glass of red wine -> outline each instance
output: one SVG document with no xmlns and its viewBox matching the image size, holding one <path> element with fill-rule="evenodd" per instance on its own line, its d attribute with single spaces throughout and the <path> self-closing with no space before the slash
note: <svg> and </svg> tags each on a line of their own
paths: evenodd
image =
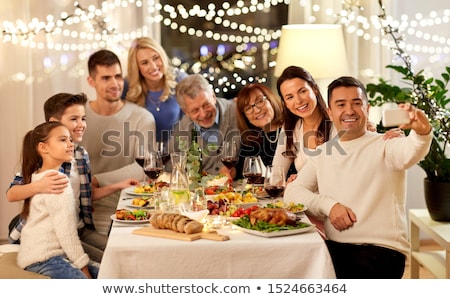
<svg viewBox="0 0 450 299">
<path fill-rule="evenodd" d="M 170 155 L 168 145 L 168 141 L 166 140 L 160 140 L 162 141 L 157 141 L 157 150 L 159 153 L 161 157 L 163 165 L 163 169 L 169 160 L 170 162 Z"/>
<path fill-rule="evenodd" d="M 150 180 L 151 185 L 158 177 L 159 177 L 163 170 L 163 164 L 160 153 L 158 152 L 153 152 L 153 151 L 146 154 L 145 158 L 144 167 L 144 171 Z"/>
<path fill-rule="evenodd" d="M 238 160 L 238 152 L 237 145 L 235 141 L 225 141 L 223 145 L 222 152 L 221 160 L 222 162 L 229 170 L 233 168 L 236 164 Z"/>
<path fill-rule="evenodd" d="M 261 179 L 262 175 L 262 164 L 261 160 L 259 156 L 248 156 L 250 157 L 245 157 L 243 168 L 243 176 L 247 179 L 250 184 L 252 184 L 252 191 L 253 195 L 255 195 L 254 184 L 258 182 Z"/>
<path fill-rule="evenodd" d="M 266 170 L 264 180 L 264 188 L 272 200 L 276 200 L 278 198 L 283 196 L 286 185 L 285 175 L 283 167 L 270 165 L 265 168 Z"/>
<path fill-rule="evenodd" d="M 136 163 L 139 164 L 143 169 L 144 167 L 145 157 L 146 153 L 145 146 L 143 145 L 138 145 L 136 150 L 135 159 Z M 144 173 L 143 180 L 143 185 L 145 181 L 145 175 Z"/>
</svg>

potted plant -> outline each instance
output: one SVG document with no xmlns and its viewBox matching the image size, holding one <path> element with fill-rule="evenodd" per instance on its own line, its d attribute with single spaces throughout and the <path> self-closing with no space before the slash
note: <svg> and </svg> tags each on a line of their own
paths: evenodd
<svg viewBox="0 0 450 299">
<path fill-rule="evenodd" d="M 425 171 L 426 175 L 424 182 L 425 198 L 427 207 L 433 220 L 440 221 L 450 221 L 450 159 L 447 152 L 450 141 L 450 111 L 448 107 L 450 100 L 447 87 L 450 80 L 450 67 L 446 67 L 446 72 L 442 73 L 440 78 L 425 78 L 422 71 L 415 74 L 408 67 L 389 65 L 387 67 L 393 69 L 403 75 L 402 79 L 405 81 L 406 86 L 402 87 L 392 84 L 385 80 L 380 79 L 378 84 L 370 83 L 366 86 L 369 98 L 369 102 L 371 106 L 381 106 L 382 104 L 391 102 L 400 103 L 409 102 L 418 108 L 423 110 L 429 118 L 432 126 L 434 135 L 429 152 L 425 158 L 419 162 L 419 166 Z M 381 131 L 386 130 L 380 123 L 377 128 Z"/>
<path fill-rule="evenodd" d="M 438 221 L 450 221 L 450 160 L 447 152 L 450 141 L 450 110 L 448 106 L 450 101 L 448 86 L 450 79 L 450 67 L 446 67 L 440 77 L 425 78 L 423 70 L 415 73 L 412 69 L 410 58 L 400 47 L 401 38 L 397 33 L 389 24 L 383 28 L 385 34 L 389 35 L 393 38 L 394 44 L 392 48 L 394 52 L 403 61 L 404 66 L 390 65 L 386 67 L 394 70 L 401 75 L 405 86 L 400 87 L 380 78 L 378 84 L 370 83 L 366 85 L 370 106 L 380 106 L 388 102 L 400 103 L 409 102 L 418 108 L 423 110 L 428 117 L 433 128 L 434 137 L 428 155 L 418 164 L 426 173 L 424 185 L 426 204 L 432 219 Z M 380 5 L 383 12 L 379 17 L 386 20 L 386 15 L 380 0 Z M 378 125 L 379 132 L 386 129 Z"/>
</svg>

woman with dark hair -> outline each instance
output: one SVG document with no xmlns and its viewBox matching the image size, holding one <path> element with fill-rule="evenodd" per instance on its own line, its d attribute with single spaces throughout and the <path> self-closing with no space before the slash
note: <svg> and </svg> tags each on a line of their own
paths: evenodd
<svg viewBox="0 0 450 299">
<path fill-rule="evenodd" d="M 314 79 L 308 71 L 301 67 L 295 66 L 288 66 L 282 73 L 277 81 L 277 91 L 284 103 L 284 127 L 278 143 L 274 159 L 272 164 L 282 166 L 287 171 L 293 161 L 298 172 L 307 161 L 308 157 L 314 155 L 317 147 L 336 135 L 337 132 L 330 119 L 328 113 L 328 109 L 325 101 L 321 94 L 318 86 Z M 394 138 L 404 136 L 403 131 L 397 128 L 385 132 L 384 139 Z M 376 131 L 375 125 L 369 121 L 366 128 L 370 131 Z M 296 176 L 295 174 L 288 177 L 288 182 L 292 181 Z"/>
<path fill-rule="evenodd" d="M 309 72 L 300 67 L 294 66 L 288 66 L 282 73 L 277 81 L 277 90 L 279 95 L 283 101 L 286 109 L 284 109 L 284 127 L 278 143 L 274 159 L 272 164 L 282 166 L 287 172 L 292 162 L 294 162 L 297 171 L 304 165 L 309 155 L 313 154 L 317 146 L 329 140 L 334 133 L 334 128 L 328 116 L 326 104 L 321 94 L 317 84 Z M 289 182 L 295 177 L 291 176 L 288 180 Z"/>
</svg>

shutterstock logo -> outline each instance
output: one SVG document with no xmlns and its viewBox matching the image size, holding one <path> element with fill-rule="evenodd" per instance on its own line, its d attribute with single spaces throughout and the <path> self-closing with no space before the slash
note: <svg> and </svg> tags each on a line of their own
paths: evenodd
<svg viewBox="0 0 450 299">
<path fill-rule="evenodd" d="M 148 142 L 154 140 L 155 132 L 153 131 L 149 131 L 143 132 L 131 129 L 128 121 L 123 124 L 123 131 L 109 130 L 103 133 L 101 137 L 102 142 L 104 146 L 100 153 L 101 156 L 106 157 L 116 157 L 120 156 L 127 157 L 134 156 L 134 144 L 145 145 L 147 141 L 149 150 L 153 150 L 153 144 Z"/>
<path fill-rule="evenodd" d="M 233 140 L 241 145 L 241 156 L 252 155 L 263 155 L 268 156 L 273 155 L 276 146 L 285 145 L 286 141 L 286 134 L 280 134 L 278 141 L 270 144 L 263 142 L 264 137 L 264 133 L 258 130 L 250 130 L 243 132 L 236 130 L 230 130 L 225 137 L 218 131 L 214 133 L 208 131 L 198 138 L 198 142 L 202 148 L 204 156 L 221 156 L 222 140 Z M 134 157 L 135 144 L 144 145 L 151 151 L 156 151 L 153 142 L 156 136 L 154 131 L 143 131 L 131 130 L 129 122 L 124 122 L 122 131 L 114 130 L 108 130 L 102 134 L 101 139 L 103 146 L 100 155 L 104 157 Z M 330 155 L 336 151 L 342 155 L 347 154 L 339 143 L 339 136 L 336 136 L 327 141 L 325 145 L 315 149 L 310 149 L 306 146 L 302 147 L 304 152 L 307 156 L 319 156 L 324 150 L 326 155 Z M 175 150 L 185 150 L 189 147 L 191 134 L 190 130 L 181 130 L 179 136 L 172 137 L 176 143 Z M 315 132 L 309 132 L 304 137 L 303 141 L 305 145 L 309 137 L 315 136 Z M 244 144 L 242 136 L 250 135 L 254 136 Z M 168 137 L 171 132 L 164 132 Z M 299 142 L 294 145 L 299 149 Z M 342 135 L 347 132 L 343 131 L 338 134 Z M 207 141 L 213 138 L 214 142 Z"/>
<path fill-rule="evenodd" d="M 337 135 L 325 142 L 324 146 L 319 147 L 316 149 L 310 149 L 306 147 L 304 147 L 304 153 L 308 156 L 312 157 L 321 155 L 324 150 L 326 155 L 332 155 L 333 153 L 333 148 L 335 148 L 335 152 L 336 151 L 342 155 L 348 155 L 339 143 L 339 136 Z M 345 134 L 345 131 L 343 131 L 342 134 Z"/>
</svg>

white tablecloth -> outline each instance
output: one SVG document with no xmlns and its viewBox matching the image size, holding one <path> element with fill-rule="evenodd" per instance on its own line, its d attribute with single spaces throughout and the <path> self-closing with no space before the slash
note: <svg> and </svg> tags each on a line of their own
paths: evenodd
<svg viewBox="0 0 450 299">
<path fill-rule="evenodd" d="M 212 278 L 219 279 L 256 278 L 260 279 L 271 278 L 335 278 L 334 268 L 326 246 L 323 240 L 316 231 L 284 237 L 266 238 L 247 234 L 227 227 L 217 232 L 230 236 L 230 240 L 226 241 L 198 240 L 191 242 L 131 234 L 138 226 L 115 223 L 111 230 L 107 246 L 103 256 L 99 274 L 99 278 L 156 278 L 160 279 L 169 278 L 175 279 L 188 278 L 193 279 Z M 124 201 L 119 200 L 119 209 Z M 121 198 L 128 195 L 122 194 Z"/>
</svg>

